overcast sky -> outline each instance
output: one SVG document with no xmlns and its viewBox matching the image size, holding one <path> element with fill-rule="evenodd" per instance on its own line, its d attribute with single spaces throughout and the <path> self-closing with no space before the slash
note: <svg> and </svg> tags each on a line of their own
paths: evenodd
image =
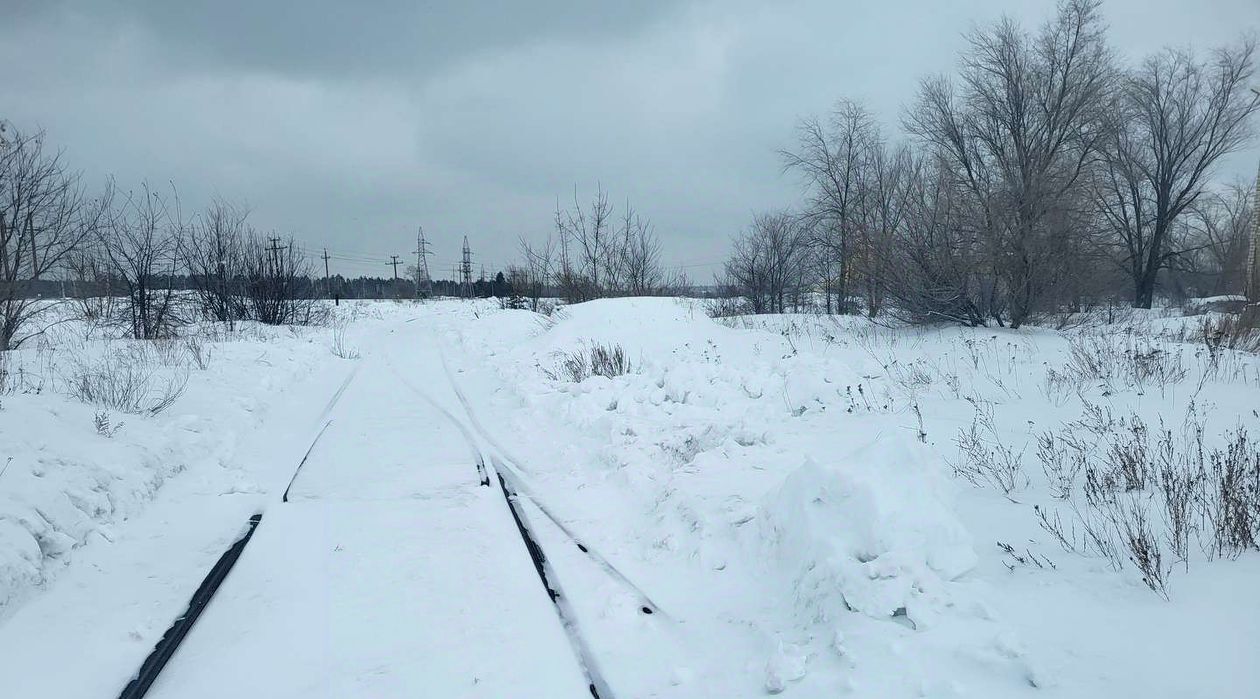
<svg viewBox="0 0 1260 699">
<path fill-rule="evenodd" d="M 295 234 L 305 246 L 368 262 L 334 261 L 334 272 L 388 274 L 388 256 L 413 251 L 417 224 L 423 224 L 434 251 L 434 276 L 445 276 L 466 233 L 478 261 L 493 269 L 514 260 L 519 236 L 542 237 L 550 227 L 556 198 L 588 200 L 599 182 L 618 204 L 627 198 L 657 226 L 669 261 L 706 282 L 726 251 L 728 237 L 746 225 L 754 211 L 792 205 L 800 198 L 798 182 L 781 172 L 776 151 L 790 145 L 796 119 L 827 110 L 841 96 L 863 101 L 894 129 L 921 76 L 953 67 L 963 30 L 1007 12 L 1037 23 L 1053 12 L 1053 1 L 859 0 L 563 2 L 276 0 L 245 2 L 231 0 L 0 0 L 0 116 L 22 127 L 42 127 L 90 179 L 113 174 L 124 187 L 173 180 L 187 209 L 215 195 L 249 202 L 255 227 Z M 1117 52 L 1132 58 L 1169 43 L 1208 49 L 1260 27 L 1258 0 L 1106 0 L 1104 8 Z M 1224 176 L 1253 176 L 1260 151 L 1254 147 L 1227 162 Z"/>
</svg>

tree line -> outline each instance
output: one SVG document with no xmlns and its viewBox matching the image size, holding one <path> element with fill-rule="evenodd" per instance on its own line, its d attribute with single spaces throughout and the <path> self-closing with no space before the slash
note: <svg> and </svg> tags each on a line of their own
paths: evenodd
<svg viewBox="0 0 1260 699">
<path fill-rule="evenodd" d="M 37 319 L 55 308 L 54 298 L 72 299 L 81 318 L 95 324 L 110 324 L 137 340 L 172 336 L 181 324 L 201 320 L 224 323 L 230 330 L 241 320 L 277 325 L 320 323 L 327 311 L 318 298 L 415 298 L 417 290 L 414 280 L 371 277 L 316 276 L 311 259 L 293 238 L 261 233 L 249 223 L 249 209 L 218 198 L 200 211 L 184 212 L 175 188 L 155 189 L 144 183 L 136 191 L 124 191 L 108 180 L 98 193 L 89 193 L 79 173 L 69 168 L 61 151 L 49 148 L 44 132 L 26 133 L 0 120 L 0 351 L 14 349 L 42 332 L 48 324 Z M 433 280 L 432 292 L 439 295 L 514 296 L 513 283 L 501 272 L 472 282 L 466 289 L 453 280 Z"/>
<path fill-rule="evenodd" d="M 798 210 L 759 214 L 736 239 L 719 281 L 726 294 L 757 314 L 803 308 L 817 298 L 828 312 L 861 312 L 912 321 L 1019 326 L 1050 313 L 1075 311 L 1102 301 L 1123 300 L 1139 308 L 1151 308 L 1158 292 L 1208 295 L 1244 293 L 1254 208 L 1251 182 L 1224 186 L 1211 179 L 1221 159 L 1251 143 L 1260 93 L 1253 90 L 1255 40 L 1251 36 L 1202 56 L 1184 48 L 1167 48 L 1128 66 L 1110 48 L 1098 0 L 1063 0 L 1054 17 L 1033 31 L 1008 18 L 968 32 L 956 72 L 922 79 L 913 102 L 903 109 L 904 142 L 891 141 L 867 107 L 844 99 L 826 119 L 810 118 L 797 125 L 796 146 L 781 153 L 783 168 L 803 181 L 805 196 Z"/>
<path fill-rule="evenodd" d="M 136 191 L 123 191 L 112 181 L 90 194 L 79 173 L 67 167 L 62 152 L 49 148 L 44 132 L 25 133 L 0 119 L 0 351 L 12 349 L 42 332 L 46 324 L 33 321 L 53 308 L 50 297 L 73 297 L 86 320 L 115 325 L 137 340 L 170 336 L 180 324 L 200 320 L 225 323 L 230 329 L 243 320 L 273 324 L 305 324 L 319 321 L 326 310 L 316 298 L 406 298 L 418 296 L 415 280 L 372 277 L 317 276 L 311 260 L 293 238 L 261 233 L 250 224 L 248 208 L 218 198 L 200 211 L 184 212 L 175 187 L 155 189 L 144 183 Z M 575 196 L 572 208 L 556 207 L 553 232 L 539 245 L 520 240 L 522 263 L 466 284 L 453 280 L 433 280 L 429 285 L 434 295 L 499 297 L 509 306 L 538 308 L 545 297 L 577 302 L 613 295 L 648 295 L 674 292 L 686 283 L 684 275 L 664 269 L 659 239 L 652 225 L 628 203 L 618 211 L 601 187 L 585 207 Z"/>
<path fill-rule="evenodd" d="M 184 213 L 175 189 L 155 190 L 146 184 L 133 191 L 122 191 L 110 180 L 95 194 L 89 193 L 78 173 L 67 166 L 62 153 L 48 148 L 43 132 L 26 133 L 0 121 L 0 351 L 14 349 L 45 329 L 36 319 L 54 306 L 42 297 L 54 281 L 64 294 L 67 280 L 86 320 L 117 325 L 136 340 L 171 336 L 179 324 L 200 318 L 233 324 L 241 319 L 273 324 L 313 323 L 321 311 L 312 301 L 309 262 L 292 240 L 262 235 L 248 224 L 248 210 L 223 201 L 214 201 L 203 211 Z"/>
</svg>

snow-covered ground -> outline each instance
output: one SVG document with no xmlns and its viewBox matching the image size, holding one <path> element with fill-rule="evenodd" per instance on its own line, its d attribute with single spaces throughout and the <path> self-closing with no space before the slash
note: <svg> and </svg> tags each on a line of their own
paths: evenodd
<svg viewBox="0 0 1260 699">
<path fill-rule="evenodd" d="M 1260 554 L 1214 555 L 1197 540 L 1182 563 L 1165 547 L 1166 597 L 1149 588 L 1131 561 L 1110 562 L 1076 538 L 1083 474 L 1066 487 L 1041 465 L 1038 437 L 1094 415 L 1110 415 L 1115 428 L 1093 446 L 1099 459 L 1140 420 L 1154 454 L 1164 424 L 1181 440 L 1198 424 L 1210 449 L 1240 427 L 1260 436 L 1260 359 L 1187 341 L 1198 320 L 1156 315 L 1078 330 L 888 329 L 860 319 L 805 316 L 710 319 L 700 301 L 620 298 L 570 306 L 549 318 L 480 301 L 342 306 L 343 329 L 259 329 L 203 342 L 206 361 L 157 357 L 154 385 L 187 375 L 187 391 L 157 416 L 108 414 L 106 427 L 56 379 L 135 343 L 59 339 L 18 352 L 24 383 L 1 398 L 0 522 L 0 696 L 116 696 L 251 512 L 265 513 L 256 537 L 150 696 L 226 696 L 250 690 L 269 696 L 582 696 L 593 682 L 605 697 L 879 696 L 1250 697 L 1260 685 Z M 497 483 L 499 474 L 541 551 L 560 612 L 551 606 Z M 594 347 L 622 350 L 629 371 L 582 377 Z M 1019 472 L 974 470 L 965 446 L 1021 464 Z M 1064 523 L 1072 553 L 1039 523 L 1035 507 Z"/>
</svg>

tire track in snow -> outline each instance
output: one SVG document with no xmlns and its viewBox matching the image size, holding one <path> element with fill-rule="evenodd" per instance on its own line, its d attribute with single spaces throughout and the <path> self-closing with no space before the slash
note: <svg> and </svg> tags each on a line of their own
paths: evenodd
<svg viewBox="0 0 1260 699">
<path fill-rule="evenodd" d="M 357 375 L 360 366 L 356 364 L 343 381 L 340 386 L 330 399 L 321 413 L 318 419 L 324 419 L 332 410 L 340 400 L 350 384 Z"/>
</svg>

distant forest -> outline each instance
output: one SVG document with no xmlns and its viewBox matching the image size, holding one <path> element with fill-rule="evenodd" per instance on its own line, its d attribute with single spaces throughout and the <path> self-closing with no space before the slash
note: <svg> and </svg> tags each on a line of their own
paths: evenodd
<svg viewBox="0 0 1260 699">
<path fill-rule="evenodd" d="M 364 276 L 348 278 L 338 274 L 326 278 L 299 277 L 295 281 L 297 295 L 306 298 L 383 299 L 416 297 L 416 283 L 411 279 Z M 28 298 L 70 298 L 99 296 L 109 294 L 120 296 L 126 293 L 123 283 L 111 284 L 106 281 L 88 281 L 39 279 L 20 282 L 21 294 Z M 468 290 L 462 292 L 458 281 L 450 280 L 432 280 L 431 285 L 433 296 L 490 298 L 495 297 L 505 298 L 519 293 L 501 271 L 490 278 L 480 278 L 472 282 Z M 154 277 L 155 286 L 180 291 L 196 291 L 199 287 L 198 280 L 192 276 L 184 275 Z"/>
</svg>

